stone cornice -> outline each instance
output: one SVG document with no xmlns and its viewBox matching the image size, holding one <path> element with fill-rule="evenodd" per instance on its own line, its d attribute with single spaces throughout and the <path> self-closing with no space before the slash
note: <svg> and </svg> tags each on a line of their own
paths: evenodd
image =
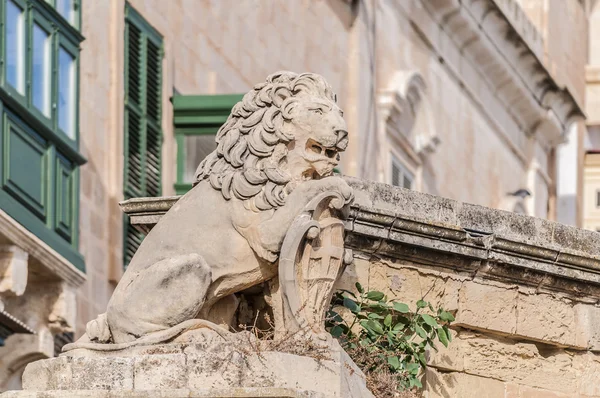
<svg viewBox="0 0 600 398">
<path fill-rule="evenodd" d="M 356 201 L 346 225 L 348 246 L 360 252 L 434 266 L 451 268 L 461 272 L 473 273 L 483 277 L 565 292 L 571 295 L 600 299 L 600 234 L 537 218 L 460 202 L 382 184 L 347 178 L 357 194 Z"/>
<path fill-rule="evenodd" d="M 0 230 L 2 235 L 10 242 L 28 253 L 29 257 L 34 260 L 50 272 L 73 287 L 78 287 L 85 281 L 86 277 L 84 273 L 79 270 L 71 263 L 44 242 L 5 213 L 4 211 L 0 210 Z"/>
<path fill-rule="evenodd" d="M 431 266 L 451 268 L 458 272 L 466 272 L 493 279 L 567 293 L 574 296 L 600 300 L 600 234 L 541 219 L 464 203 L 387 185 L 346 177 L 347 181 L 355 188 L 356 200 L 346 224 L 347 234 L 346 242 L 347 246 L 363 254 L 399 259 Z M 163 198 L 144 198 L 132 199 L 121 204 L 123 211 L 130 215 L 132 224 L 148 231 L 172 205 L 178 197 Z"/>
<path fill-rule="evenodd" d="M 522 37 L 523 29 L 517 29 L 506 10 L 520 7 L 509 1 L 499 2 L 492 0 L 440 0 L 435 2 L 415 1 L 409 3 L 391 2 L 413 21 L 413 25 L 454 75 L 465 87 L 477 102 L 494 96 L 499 102 L 490 109 L 484 108 L 494 123 L 498 123 L 507 129 L 503 122 L 509 116 L 526 135 L 539 134 L 542 139 L 552 145 L 560 143 L 569 124 L 584 117 L 584 112 L 568 89 L 559 85 L 539 57 L 539 38 L 534 34 Z M 475 80 L 473 73 L 477 73 L 487 86 L 487 94 Z M 530 25 L 527 30 L 535 28 Z M 509 8 L 505 3 L 511 3 Z M 518 143 L 512 143 L 520 148 Z"/>
</svg>

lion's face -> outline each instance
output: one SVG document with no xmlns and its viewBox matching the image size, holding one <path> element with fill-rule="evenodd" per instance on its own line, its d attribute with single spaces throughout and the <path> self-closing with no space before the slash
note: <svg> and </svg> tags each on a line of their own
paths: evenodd
<svg viewBox="0 0 600 398">
<path fill-rule="evenodd" d="M 293 181 L 297 183 L 304 180 L 318 179 L 332 174 L 334 168 L 338 165 L 340 158 L 339 153 L 345 150 L 348 144 L 347 129 L 341 109 L 333 102 L 322 98 L 310 97 L 300 99 L 291 113 L 292 118 L 283 125 L 287 133 L 291 133 L 295 138 L 288 146 L 287 164 Z"/>
</svg>

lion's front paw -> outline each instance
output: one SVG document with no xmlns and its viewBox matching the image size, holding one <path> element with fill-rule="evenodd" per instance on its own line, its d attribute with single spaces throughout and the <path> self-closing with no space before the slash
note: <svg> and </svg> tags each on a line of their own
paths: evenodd
<svg viewBox="0 0 600 398">
<path fill-rule="evenodd" d="M 339 177 L 332 176 L 317 181 L 323 185 L 323 191 L 332 191 L 336 192 L 340 194 L 344 200 L 344 204 L 348 204 L 352 202 L 354 198 L 354 193 L 352 188 L 348 185 L 346 181 Z"/>
</svg>

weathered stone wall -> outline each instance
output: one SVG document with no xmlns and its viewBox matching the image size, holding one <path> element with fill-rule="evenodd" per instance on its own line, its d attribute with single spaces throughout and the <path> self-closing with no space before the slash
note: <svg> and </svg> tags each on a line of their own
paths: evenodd
<svg viewBox="0 0 600 398">
<path fill-rule="evenodd" d="M 345 274 L 340 286 L 351 289 L 357 280 L 370 289 L 378 290 L 413 306 L 421 297 L 454 313 L 453 340 L 448 348 L 429 352 L 424 397 L 503 397 L 507 398 L 562 397 L 600 397 L 600 309 L 598 305 L 600 276 L 597 272 L 600 261 L 597 250 L 600 238 L 594 233 L 542 220 L 469 205 L 377 184 L 351 180 L 358 191 L 355 212 L 347 226 L 350 233 L 348 244 L 355 249 L 355 261 Z M 574 268 L 573 261 L 582 264 Z"/>
<path fill-rule="evenodd" d="M 589 349 L 592 344 L 599 350 L 597 330 L 600 312 L 593 300 L 574 299 L 568 295 L 539 291 L 535 288 L 489 280 L 469 273 L 452 272 L 445 268 L 374 256 L 355 259 L 354 270 L 350 270 L 350 276 L 355 272 L 358 280 L 371 289 L 379 290 L 412 306 L 422 298 L 456 313 L 452 341 L 447 349 L 440 345 L 438 352 L 431 350 L 428 357 L 429 368 L 425 377 L 426 397 L 504 397 L 508 398 L 559 397 L 600 397 L 600 353 Z M 351 288 L 352 277 L 347 275 L 346 286 Z"/>
</svg>

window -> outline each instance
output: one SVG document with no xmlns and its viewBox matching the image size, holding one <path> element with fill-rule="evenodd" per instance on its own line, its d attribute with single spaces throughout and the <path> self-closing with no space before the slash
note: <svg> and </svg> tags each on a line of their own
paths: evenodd
<svg viewBox="0 0 600 398">
<path fill-rule="evenodd" d="M 0 0 L 0 208 L 50 246 L 79 269 L 84 270 L 84 261 L 78 250 L 78 218 L 79 166 L 86 162 L 79 152 L 78 115 L 78 83 L 79 47 L 83 37 L 70 20 L 64 18 L 56 7 L 59 1 L 31 0 Z M 69 1 L 75 11 L 79 0 Z M 70 17 L 75 21 L 77 15 L 74 10 Z"/>
<path fill-rule="evenodd" d="M 32 102 L 35 107 L 42 112 L 43 115 L 49 117 L 50 113 L 50 33 L 36 23 L 34 23 L 33 28 L 32 51 L 32 62 L 33 66 L 31 79 L 32 83 Z"/>
<path fill-rule="evenodd" d="M 5 20 L 6 32 L 6 82 L 12 86 L 19 94 L 24 94 L 24 80 L 25 60 L 24 56 L 25 52 L 25 42 L 24 19 L 25 11 L 12 0 L 8 0 L 6 4 Z"/>
<path fill-rule="evenodd" d="M 74 138 L 74 122 L 75 100 L 75 57 L 62 47 L 59 48 L 58 67 L 58 127 L 72 139 Z"/>
<path fill-rule="evenodd" d="M 70 24 L 75 27 L 79 28 L 81 24 L 80 19 L 80 0 L 45 0 L 49 5 L 53 6 L 56 11 Z"/>
<path fill-rule="evenodd" d="M 215 137 L 218 130 L 227 119 L 234 105 L 242 99 L 242 94 L 227 95 L 174 96 L 172 100 L 174 109 L 174 123 L 178 150 L 177 163 L 177 181 L 175 188 L 177 194 L 185 194 L 191 187 L 194 179 L 194 175 L 197 167 L 204 158 L 216 148 Z"/>
<path fill-rule="evenodd" d="M 161 186 L 162 106 L 162 55 L 163 49 L 162 36 L 147 23 L 140 14 L 127 4 L 126 6 L 125 43 L 125 150 L 124 195 L 126 199 L 144 196 L 161 196 Z M 125 215 L 124 265 L 127 265 L 143 239 L 144 235 L 131 226 Z"/>
<path fill-rule="evenodd" d="M 408 189 L 413 189 L 414 175 L 408 171 L 401 163 L 399 159 L 392 154 L 391 177 L 391 185 L 402 187 Z"/>
</svg>

